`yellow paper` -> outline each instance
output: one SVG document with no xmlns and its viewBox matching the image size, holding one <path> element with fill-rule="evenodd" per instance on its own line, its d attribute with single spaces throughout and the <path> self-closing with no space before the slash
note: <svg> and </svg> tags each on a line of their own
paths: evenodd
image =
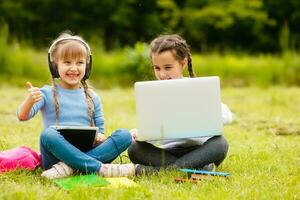
<svg viewBox="0 0 300 200">
<path fill-rule="evenodd" d="M 105 188 L 114 188 L 131 187 L 136 187 L 139 185 L 132 180 L 125 177 L 117 177 L 113 178 L 104 178 L 109 182 L 111 183 Z"/>
</svg>

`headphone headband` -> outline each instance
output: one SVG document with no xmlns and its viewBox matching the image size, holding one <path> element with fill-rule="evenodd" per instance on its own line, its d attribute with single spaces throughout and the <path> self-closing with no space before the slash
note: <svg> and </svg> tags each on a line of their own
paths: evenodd
<svg viewBox="0 0 300 200">
<path fill-rule="evenodd" d="M 82 39 L 77 36 L 68 36 L 70 37 L 61 38 L 54 41 L 50 47 L 48 51 L 48 55 L 50 56 L 50 61 L 52 61 L 52 53 L 53 49 L 57 43 L 58 43 L 65 40 L 73 40 L 81 42 L 86 48 L 88 52 L 89 56 L 91 56 L 92 55 L 91 50 L 88 44 Z"/>
</svg>

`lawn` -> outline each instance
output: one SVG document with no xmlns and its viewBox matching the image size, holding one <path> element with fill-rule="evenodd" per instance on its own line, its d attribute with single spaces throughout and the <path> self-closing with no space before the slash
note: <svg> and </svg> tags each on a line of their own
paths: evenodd
<svg viewBox="0 0 300 200">
<path fill-rule="evenodd" d="M 177 176 L 184 176 L 186 175 L 175 171 L 166 171 L 150 176 L 131 178 L 137 183 L 138 187 L 113 189 L 96 187 L 81 188 L 68 192 L 57 187 L 53 182 L 40 177 L 41 169 L 31 172 L 20 170 L 0 175 L 0 199 L 171 199 L 300 199 L 300 88 L 294 87 L 273 87 L 267 88 L 249 87 L 247 88 L 223 88 L 222 93 L 222 99 L 231 109 L 234 114 L 234 123 L 225 127 L 225 134 L 230 146 L 228 156 L 217 171 L 224 171 L 233 174 L 228 178 L 216 177 L 211 180 L 203 181 L 197 184 L 188 183 L 178 184 L 172 179 Z M 15 115 L 17 107 L 23 99 L 26 93 L 26 89 L 1 85 L 0 90 L 0 151 L 23 145 L 30 147 L 38 151 L 39 134 L 42 130 L 41 115 L 28 122 L 19 122 Z M 129 129 L 135 127 L 135 111 L 134 92 L 130 89 L 95 90 L 103 99 L 107 134 L 118 128 L 123 127 Z M 125 162 L 130 162 L 125 157 Z M 113 162 L 121 162 L 117 159 Z"/>
</svg>

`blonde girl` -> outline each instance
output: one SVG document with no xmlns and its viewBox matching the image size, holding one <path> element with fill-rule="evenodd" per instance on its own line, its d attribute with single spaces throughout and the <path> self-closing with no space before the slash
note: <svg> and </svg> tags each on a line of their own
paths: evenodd
<svg viewBox="0 0 300 200">
<path fill-rule="evenodd" d="M 45 170 L 41 175 L 49 179 L 66 177 L 73 174 L 74 170 L 86 173 L 95 173 L 101 176 L 126 176 L 134 174 L 134 166 L 131 164 L 107 164 L 111 162 L 131 144 L 132 138 L 130 132 L 124 129 L 120 129 L 114 132 L 106 140 L 104 134 L 104 120 L 101 99 L 97 94 L 90 90 L 87 81 L 90 75 L 92 67 L 92 54 L 89 46 L 81 37 L 73 35 L 67 33 L 63 33 L 53 42 L 48 51 L 48 57 L 49 67 L 52 78 L 52 85 L 46 85 L 41 88 L 35 87 L 29 82 L 27 84 L 29 88 L 27 96 L 19 108 L 17 114 L 20 121 L 28 120 L 35 116 L 40 109 L 42 115 L 44 128 L 40 137 L 41 167 Z M 98 126 L 99 132 L 95 140 L 95 147 L 87 152 L 83 152 L 68 142 L 53 126 L 59 125 Z"/>
</svg>

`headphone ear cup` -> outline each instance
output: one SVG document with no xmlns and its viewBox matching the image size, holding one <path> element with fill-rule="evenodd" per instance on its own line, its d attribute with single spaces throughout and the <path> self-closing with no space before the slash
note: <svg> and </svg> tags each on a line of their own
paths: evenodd
<svg viewBox="0 0 300 200">
<path fill-rule="evenodd" d="M 53 78 L 59 78 L 59 75 L 56 64 L 53 62 L 51 62 L 50 55 L 50 53 L 48 53 L 48 63 L 51 74 Z"/>
<path fill-rule="evenodd" d="M 83 80 L 87 80 L 89 78 L 91 70 L 91 65 L 90 64 L 86 64 L 86 68 L 85 75 L 84 74 Z"/>
<path fill-rule="evenodd" d="M 83 78 L 83 80 L 87 80 L 89 77 L 91 72 L 92 66 L 92 56 L 90 55 L 89 63 L 86 64 L 86 67 L 85 74 Z"/>
<path fill-rule="evenodd" d="M 53 62 L 50 62 L 49 64 L 50 70 L 51 73 L 53 78 L 59 78 L 60 77 L 57 69 L 57 65 Z"/>
</svg>

